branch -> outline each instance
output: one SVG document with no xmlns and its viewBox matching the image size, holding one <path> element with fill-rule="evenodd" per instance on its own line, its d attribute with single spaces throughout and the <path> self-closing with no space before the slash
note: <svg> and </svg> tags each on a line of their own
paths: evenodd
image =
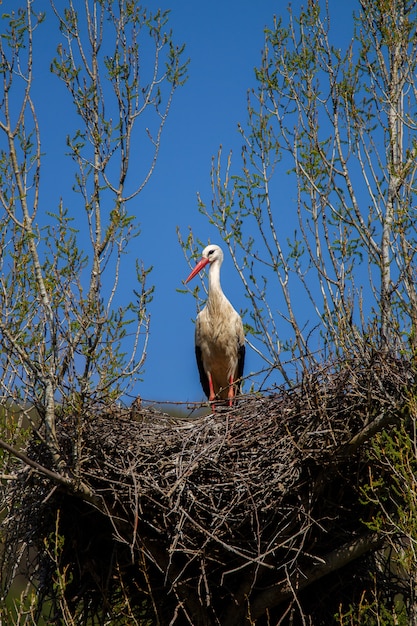
<svg viewBox="0 0 417 626">
<path fill-rule="evenodd" d="M 390 412 L 382 411 L 374 420 L 364 427 L 361 431 L 354 435 L 350 441 L 341 448 L 338 454 L 339 457 L 347 457 L 354 453 L 361 445 L 371 438 L 384 427 L 395 422 L 398 422 L 398 415 L 394 415 Z"/>
<path fill-rule="evenodd" d="M 367 553 L 376 550 L 381 544 L 381 538 L 375 533 L 368 533 L 346 544 L 345 544 L 331 552 L 325 557 L 322 562 L 305 572 L 298 573 L 297 575 L 270 587 L 259 593 L 251 604 L 251 617 L 255 620 L 265 613 L 266 610 L 278 605 L 292 597 L 295 589 L 298 592 L 304 589 L 321 578 L 343 567 Z"/>
<path fill-rule="evenodd" d="M 17 450 L 1 439 L 0 440 L 0 447 L 8 452 L 39 473 L 49 478 L 55 483 L 62 485 L 69 489 L 73 494 L 95 505 L 98 509 L 103 510 L 103 508 L 100 501 L 86 484 L 64 475 L 56 473 L 37 462 L 33 460 L 25 454 Z"/>
</svg>

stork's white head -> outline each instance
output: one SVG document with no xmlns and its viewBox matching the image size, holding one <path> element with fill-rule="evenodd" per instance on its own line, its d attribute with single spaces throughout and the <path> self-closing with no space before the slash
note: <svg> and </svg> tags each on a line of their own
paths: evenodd
<svg viewBox="0 0 417 626">
<path fill-rule="evenodd" d="M 199 261 L 186 280 L 185 283 L 187 283 L 197 274 L 208 264 L 218 263 L 218 266 L 220 266 L 223 260 L 223 254 L 222 250 L 219 246 L 214 244 L 209 244 L 203 251 L 201 260 Z"/>
<path fill-rule="evenodd" d="M 223 260 L 223 251 L 219 246 L 214 244 L 210 244 L 203 250 L 202 255 L 202 259 L 207 259 L 209 263 L 218 262 L 221 264 Z"/>
</svg>

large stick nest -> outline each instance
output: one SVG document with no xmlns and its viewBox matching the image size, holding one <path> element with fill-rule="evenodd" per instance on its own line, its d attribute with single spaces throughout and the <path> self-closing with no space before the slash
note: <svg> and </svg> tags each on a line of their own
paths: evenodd
<svg viewBox="0 0 417 626">
<path fill-rule="evenodd" d="M 356 593 L 362 592 L 367 574 L 366 558 L 380 546 L 378 538 L 368 532 L 362 521 L 373 513 L 360 504 L 360 486 L 368 477 L 369 456 L 365 453 L 371 437 L 383 427 L 389 428 L 405 415 L 414 378 L 410 363 L 375 354 L 368 364 L 352 362 L 322 369 L 292 388 L 280 390 L 265 397 L 242 397 L 232 409 L 218 407 L 215 413 L 194 419 L 175 419 L 157 411 L 137 409 L 134 419 L 127 415 L 64 418 L 58 425 L 58 439 L 68 481 L 63 485 L 27 467 L 9 491 L 8 550 L 5 555 L 11 564 L 23 543 L 33 550 L 27 551 L 45 597 L 54 599 L 54 611 L 60 611 L 55 572 L 57 564 L 66 577 L 65 603 L 80 622 L 90 614 L 100 623 L 130 623 L 126 613 L 161 624 L 211 624 L 278 623 L 297 623 L 292 606 L 302 615 L 314 614 L 317 625 L 339 609 L 331 599 L 351 601 Z M 33 440 L 27 454 L 42 466 L 51 467 L 51 456 L 45 444 Z M 64 539 L 59 548 L 48 545 L 56 528 Z"/>
</svg>

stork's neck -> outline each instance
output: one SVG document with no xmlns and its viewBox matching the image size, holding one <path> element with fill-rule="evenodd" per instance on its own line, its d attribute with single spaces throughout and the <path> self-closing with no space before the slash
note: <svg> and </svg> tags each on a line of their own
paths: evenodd
<svg viewBox="0 0 417 626">
<path fill-rule="evenodd" d="M 210 309 L 216 308 L 220 303 L 226 299 L 221 287 L 220 278 L 220 263 L 216 261 L 210 265 L 208 280 L 209 291 L 208 292 L 208 305 Z"/>
</svg>

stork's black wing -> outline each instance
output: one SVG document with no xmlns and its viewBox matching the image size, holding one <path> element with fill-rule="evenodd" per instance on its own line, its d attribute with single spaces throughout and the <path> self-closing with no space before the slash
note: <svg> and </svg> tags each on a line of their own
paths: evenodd
<svg viewBox="0 0 417 626">
<path fill-rule="evenodd" d="M 195 350 L 196 359 L 200 377 L 200 381 L 204 392 L 208 399 L 210 395 L 210 391 L 208 377 L 204 369 L 202 359 L 202 355 L 200 346 L 196 345 Z"/>
<path fill-rule="evenodd" d="M 241 390 L 242 380 L 244 370 L 245 354 L 245 345 L 244 343 L 239 345 L 238 350 L 238 358 L 237 373 L 237 377 L 239 380 L 239 393 Z"/>
</svg>

